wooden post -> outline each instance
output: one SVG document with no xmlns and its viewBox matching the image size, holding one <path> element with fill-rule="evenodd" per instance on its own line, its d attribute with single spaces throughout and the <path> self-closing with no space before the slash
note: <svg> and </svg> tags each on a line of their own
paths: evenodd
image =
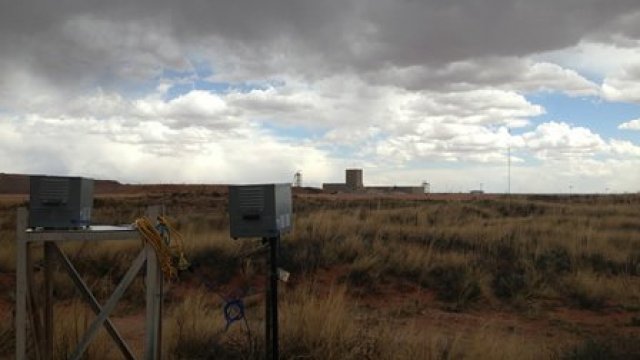
<svg viewBox="0 0 640 360">
<path fill-rule="evenodd" d="M 16 311 L 15 324 L 16 356 L 16 360 L 22 360 L 26 359 L 26 341 L 27 305 L 27 244 L 25 231 L 27 227 L 27 209 L 22 207 L 17 210 L 16 229 Z"/>
</svg>

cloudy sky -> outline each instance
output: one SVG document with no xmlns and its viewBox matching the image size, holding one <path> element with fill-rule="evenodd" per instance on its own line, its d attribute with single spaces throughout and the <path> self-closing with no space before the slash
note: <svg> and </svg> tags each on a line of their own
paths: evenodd
<svg viewBox="0 0 640 360">
<path fill-rule="evenodd" d="M 506 192 L 508 147 L 512 148 L 511 188 L 513 192 L 634 192 L 640 190 L 640 3 L 636 0 L 294 0 L 91 1 L 69 0 L 35 2 L 0 0 L 0 172 L 91 176 L 128 182 L 217 183 L 290 181 L 299 169 L 306 185 L 342 181 L 344 167 L 363 167 L 366 184 L 416 185 L 428 180 L 433 191 L 467 191 L 481 186 L 488 192 Z"/>
</svg>

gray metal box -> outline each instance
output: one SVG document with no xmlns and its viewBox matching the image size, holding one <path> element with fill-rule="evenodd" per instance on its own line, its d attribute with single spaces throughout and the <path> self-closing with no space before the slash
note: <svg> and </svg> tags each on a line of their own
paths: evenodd
<svg viewBox="0 0 640 360">
<path fill-rule="evenodd" d="M 58 229 L 81 228 L 90 225 L 93 201 L 94 179 L 75 177 L 41 176 L 30 176 L 30 193 L 29 226 L 33 228 L 39 227 L 44 228 Z"/>
<path fill-rule="evenodd" d="M 230 234 L 232 238 L 257 237 L 275 237 L 290 230 L 292 215 L 292 197 L 290 184 L 263 184 L 259 185 L 251 185 L 229 186 L 229 202 Z"/>
</svg>

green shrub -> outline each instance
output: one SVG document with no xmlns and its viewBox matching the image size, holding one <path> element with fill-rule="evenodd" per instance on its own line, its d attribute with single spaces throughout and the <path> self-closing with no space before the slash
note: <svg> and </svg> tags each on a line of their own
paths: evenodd
<svg viewBox="0 0 640 360">
<path fill-rule="evenodd" d="M 613 275 L 617 275 L 623 271 L 625 266 L 617 263 L 611 259 L 607 259 L 603 254 L 599 253 L 594 253 L 584 257 L 584 259 L 591 267 L 594 272 L 604 274 Z"/>
<path fill-rule="evenodd" d="M 535 259 L 535 263 L 536 269 L 544 273 L 548 278 L 552 278 L 556 275 L 568 273 L 572 267 L 571 258 L 567 250 L 561 247 L 555 247 L 544 251 Z"/>
<path fill-rule="evenodd" d="M 605 307 L 606 301 L 606 297 L 601 293 L 595 291 L 584 284 L 577 280 L 569 280 L 562 283 L 562 289 L 568 297 L 571 302 L 576 306 L 583 309 L 592 310 L 599 310 Z"/>
<path fill-rule="evenodd" d="M 531 286 L 528 282 L 529 280 L 526 268 L 520 257 L 514 249 L 513 245 L 507 244 L 502 244 L 497 247 L 495 257 L 496 265 L 493 270 L 493 275 L 492 286 L 494 294 L 499 298 L 504 299 L 510 299 L 514 298 L 528 290 Z"/>
<path fill-rule="evenodd" d="M 423 282 L 427 286 L 435 290 L 439 300 L 454 303 L 454 310 L 459 310 L 478 300 L 481 296 L 481 289 L 478 281 L 473 272 L 467 267 L 463 265 L 441 265 L 433 268 L 427 272 L 426 277 Z"/>
<path fill-rule="evenodd" d="M 349 271 L 345 278 L 346 282 L 352 287 L 358 288 L 361 290 L 365 290 L 369 292 L 376 292 L 377 284 L 380 279 L 383 272 L 382 260 L 376 256 L 363 256 L 358 259 L 350 266 Z"/>
</svg>

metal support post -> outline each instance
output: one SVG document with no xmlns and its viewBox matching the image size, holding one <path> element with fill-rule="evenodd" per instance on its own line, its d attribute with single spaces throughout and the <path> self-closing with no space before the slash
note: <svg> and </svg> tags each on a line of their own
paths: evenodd
<svg viewBox="0 0 640 360">
<path fill-rule="evenodd" d="M 26 343 L 27 305 L 27 244 L 25 232 L 27 225 L 27 212 L 26 208 L 19 208 L 17 212 L 16 229 L 16 315 L 15 319 L 16 355 L 16 359 L 21 360 L 26 359 Z"/>
<path fill-rule="evenodd" d="M 147 259 L 146 272 L 146 296 L 145 341 L 145 349 L 144 358 L 148 360 L 159 360 L 161 357 L 161 331 L 163 287 L 163 277 L 162 272 L 159 266 L 157 255 L 153 247 L 149 244 L 145 244 L 145 251 Z M 147 216 L 153 223 L 162 211 L 160 206 L 153 206 L 148 208 L 147 212 Z"/>
<path fill-rule="evenodd" d="M 55 272 L 55 259 L 59 260 L 63 268 L 69 276 L 80 293 L 96 315 L 71 356 L 72 359 L 81 359 L 100 328 L 104 327 L 122 353 L 124 359 L 136 359 L 131 349 L 116 329 L 109 317 L 124 293 L 146 262 L 147 268 L 147 311 L 144 359 L 157 360 L 161 358 L 161 322 L 163 286 L 163 278 L 155 251 L 150 245 L 146 245 L 140 252 L 104 306 L 100 305 L 69 259 L 59 247 L 57 242 L 74 241 L 133 240 L 140 238 L 137 230 L 130 226 L 104 226 L 98 225 L 79 230 L 56 229 L 52 230 L 28 229 L 28 212 L 26 208 L 19 208 L 17 212 L 16 229 L 16 277 L 15 358 L 19 360 L 26 359 L 28 355 L 37 359 L 51 359 L 54 352 L 53 279 Z M 43 264 L 43 288 L 36 288 L 33 260 L 34 244 L 43 244 L 44 251 Z M 151 207 L 147 213 L 153 220 L 159 213 L 159 207 Z"/>
<path fill-rule="evenodd" d="M 43 316 L 44 320 L 44 359 L 49 360 L 53 359 L 54 346 L 53 333 L 53 285 L 54 261 L 56 245 L 52 242 L 44 242 L 44 312 Z"/>
<path fill-rule="evenodd" d="M 265 337 L 266 359 L 279 360 L 279 342 L 278 319 L 278 253 L 279 237 L 268 238 L 269 250 L 269 284 L 266 296 L 266 306 Z"/>
</svg>

